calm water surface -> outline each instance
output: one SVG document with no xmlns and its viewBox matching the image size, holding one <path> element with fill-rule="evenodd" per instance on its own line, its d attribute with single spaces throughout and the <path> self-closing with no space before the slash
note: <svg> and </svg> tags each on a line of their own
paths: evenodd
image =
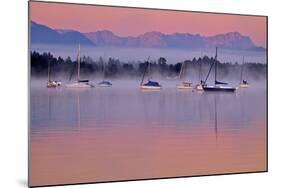
<svg viewBox="0 0 281 188">
<path fill-rule="evenodd" d="M 39 84 L 31 81 L 31 105 L 30 182 L 33 186 L 39 185 L 90 182 L 181 176 L 258 171 L 266 171 L 266 89 L 253 86 L 251 88 L 238 90 L 235 94 L 221 93 L 206 93 L 189 90 L 181 91 L 175 89 L 176 82 L 163 83 L 164 89 L 160 91 L 141 91 L 138 87 L 139 82 L 131 81 L 115 81 L 113 87 L 109 88 L 75 89 L 59 88 L 45 89 L 45 83 Z"/>
</svg>

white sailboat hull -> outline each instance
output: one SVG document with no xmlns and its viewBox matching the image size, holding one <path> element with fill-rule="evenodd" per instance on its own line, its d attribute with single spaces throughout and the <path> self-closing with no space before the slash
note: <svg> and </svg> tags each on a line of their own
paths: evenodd
<svg viewBox="0 0 281 188">
<path fill-rule="evenodd" d="M 113 85 L 105 84 L 98 84 L 99 87 L 111 87 Z"/>
<path fill-rule="evenodd" d="M 148 90 L 161 90 L 162 87 L 160 86 L 147 86 L 143 85 L 142 84 L 141 89 Z"/>
<path fill-rule="evenodd" d="M 203 91 L 203 86 L 201 84 L 197 84 L 195 87 L 195 89 L 199 91 Z"/>
<path fill-rule="evenodd" d="M 70 83 L 65 85 L 66 88 L 90 88 L 94 87 L 94 85 L 89 83 L 82 83 L 76 82 L 78 83 Z"/>
<path fill-rule="evenodd" d="M 249 86 L 249 84 L 240 84 L 240 88 L 248 88 Z"/>
<path fill-rule="evenodd" d="M 56 87 L 61 86 L 61 82 L 59 81 L 53 81 L 49 80 L 51 81 L 47 81 L 47 88 L 55 88 Z"/>
</svg>

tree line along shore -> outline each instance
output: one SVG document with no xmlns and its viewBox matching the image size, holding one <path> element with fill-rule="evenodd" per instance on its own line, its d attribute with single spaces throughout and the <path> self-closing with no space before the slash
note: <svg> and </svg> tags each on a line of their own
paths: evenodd
<svg viewBox="0 0 281 188">
<path fill-rule="evenodd" d="M 144 57 L 144 61 L 128 62 L 123 62 L 114 58 L 103 59 L 101 56 L 97 61 L 88 56 L 82 56 L 80 62 L 80 72 L 86 77 L 90 76 L 93 77 L 98 77 L 102 76 L 105 78 L 115 79 L 122 78 L 140 78 L 144 71 L 147 65 L 147 57 Z M 195 58 L 188 60 L 183 60 L 182 62 L 178 62 L 174 64 L 169 63 L 165 57 L 160 57 L 156 60 L 149 60 L 150 66 L 150 75 L 156 75 L 161 78 L 176 78 L 179 74 L 183 65 L 184 65 L 184 71 L 188 79 L 189 78 L 204 79 L 210 65 L 216 60 L 212 57 L 205 56 L 201 58 Z M 77 73 L 75 71 L 77 68 L 77 59 L 73 60 L 69 57 L 65 58 L 60 57 L 56 57 L 50 53 L 40 53 L 33 50 L 30 55 L 31 71 L 31 76 L 36 77 L 46 77 L 48 73 L 48 68 L 49 66 L 52 77 L 58 77 L 62 75 L 70 77 Z M 266 79 L 267 64 L 252 62 L 245 62 L 243 69 L 243 74 L 250 79 Z M 217 63 L 218 73 L 221 78 L 228 77 L 238 79 L 243 65 L 236 62 L 222 62 L 218 61 Z"/>
</svg>

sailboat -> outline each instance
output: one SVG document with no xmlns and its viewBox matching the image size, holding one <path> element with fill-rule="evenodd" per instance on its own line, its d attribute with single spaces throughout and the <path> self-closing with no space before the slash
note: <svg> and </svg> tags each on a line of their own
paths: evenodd
<svg viewBox="0 0 281 188">
<path fill-rule="evenodd" d="M 244 63 L 244 55 L 243 58 L 243 62 L 241 70 L 240 79 L 240 86 L 239 84 L 240 88 L 248 88 L 249 86 L 248 82 L 247 81 L 243 79 L 243 75 Z"/>
<path fill-rule="evenodd" d="M 155 81 L 151 81 L 151 79 L 148 79 L 148 82 L 144 84 L 143 84 L 146 72 L 150 72 L 150 69 L 149 56 L 146 63 L 147 63 L 147 65 L 143 74 L 142 79 L 140 85 L 141 89 L 150 90 L 160 90 L 162 87 L 159 83 Z"/>
<path fill-rule="evenodd" d="M 203 59 L 202 54 L 202 50 L 201 52 L 201 60 L 199 66 L 199 83 L 195 85 L 195 89 L 199 91 L 202 91 L 203 89 L 202 73 L 202 63 Z"/>
<path fill-rule="evenodd" d="M 68 88 L 91 88 L 95 86 L 91 83 L 90 82 L 89 80 L 81 80 L 80 77 L 80 60 L 81 62 L 80 53 L 80 46 L 79 44 L 78 52 L 77 65 L 78 63 L 77 70 L 77 81 L 72 83 L 69 83 L 65 85 Z"/>
<path fill-rule="evenodd" d="M 192 83 L 185 81 L 181 83 L 176 85 L 178 89 L 191 89 L 192 87 Z M 179 79 L 182 79 L 183 71 L 184 73 L 185 65 L 187 63 L 183 62 L 181 66 L 180 74 L 179 75 Z"/>
<path fill-rule="evenodd" d="M 100 87 L 111 87 L 112 85 L 112 83 L 108 81 L 104 80 L 98 83 L 99 88 Z"/>
<path fill-rule="evenodd" d="M 52 80 L 50 78 L 50 60 L 48 63 L 48 77 L 47 84 L 47 88 L 54 88 L 60 86 L 61 86 L 61 82 L 60 81 Z"/>
<path fill-rule="evenodd" d="M 104 79 L 102 81 L 98 83 L 98 86 L 101 87 L 111 87 L 112 85 L 113 84 L 109 81 L 107 81 Z M 105 77 L 105 69 L 106 67 L 104 62 L 102 60 L 103 72 L 103 78 L 106 78 Z"/>
<path fill-rule="evenodd" d="M 218 91 L 227 92 L 235 92 L 236 90 L 236 88 L 228 86 L 224 86 L 228 84 L 223 82 L 217 81 L 217 61 L 218 63 L 217 58 L 217 48 L 216 46 L 216 51 L 215 60 L 212 64 L 210 68 L 206 78 L 204 82 L 203 83 L 203 90 L 206 91 L 211 91 L 220 92 Z M 208 86 L 206 83 L 207 80 L 212 69 L 213 65 L 215 65 L 215 82 L 213 86 Z"/>
</svg>

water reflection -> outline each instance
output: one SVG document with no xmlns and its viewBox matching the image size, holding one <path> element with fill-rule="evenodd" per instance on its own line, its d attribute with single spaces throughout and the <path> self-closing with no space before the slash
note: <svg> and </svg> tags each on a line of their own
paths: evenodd
<svg viewBox="0 0 281 188">
<path fill-rule="evenodd" d="M 80 114 L 80 96 L 78 92 L 77 97 L 77 126 L 79 132 L 80 130 L 81 125 Z"/>
<path fill-rule="evenodd" d="M 214 108 L 215 112 L 215 129 L 216 141 L 217 143 L 218 135 L 218 127 L 217 123 L 218 125 L 217 120 L 217 95 L 215 95 L 214 98 L 214 106 L 215 110 Z"/>
<path fill-rule="evenodd" d="M 119 88 L 115 87 L 104 89 L 100 88 L 80 90 L 66 90 L 62 88 L 51 90 L 35 87 L 31 89 L 31 185 L 86 182 L 92 181 L 96 182 L 103 181 L 160 177 L 183 176 L 220 173 L 258 171 L 266 169 L 266 90 L 252 88 L 235 94 L 219 93 L 221 94 L 191 92 L 193 91 L 179 92 L 173 87 L 167 87 L 159 92 L 142 92 L 138 88 L 128 87 Z"/>
</svg>

